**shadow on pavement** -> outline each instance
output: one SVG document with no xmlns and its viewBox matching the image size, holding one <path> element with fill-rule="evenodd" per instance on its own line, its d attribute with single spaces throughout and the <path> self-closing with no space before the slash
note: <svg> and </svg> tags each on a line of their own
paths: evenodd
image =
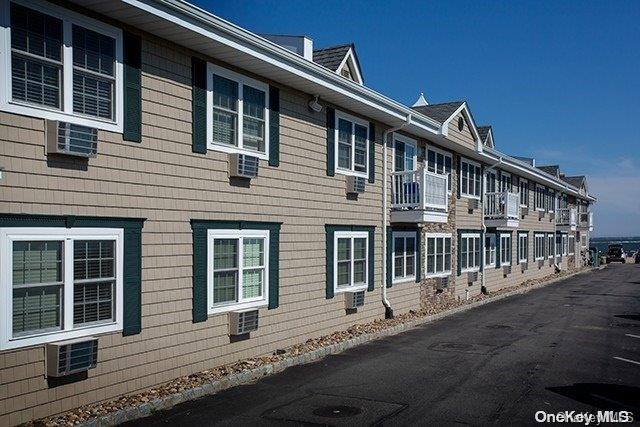
<svg viewBox="0 0 640 427">
<path fill-rule="evenodd" d="M 621 411 L 619 410 L 636 411 L 640 409 L 640 388 L 638 387 L 623 385 L 599 383 L 576 383 L 570 386 L 547 387 L 547 390 L 554 392 L 582 403 L 587 404 L 599 409 Z"/>
<path fill-rule="evenodd" d="M 623 319 L 630 320 L 640 321 L 640 314 L 630 314 L 628 315 L 615 315 L 614 317 Z"/>
</svg>

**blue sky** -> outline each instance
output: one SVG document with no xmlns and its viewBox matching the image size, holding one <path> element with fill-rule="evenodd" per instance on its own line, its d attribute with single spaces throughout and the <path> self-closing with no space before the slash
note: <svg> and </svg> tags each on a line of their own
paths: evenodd
<svg viewBox="0 0 640 427">
<path fill-rule="evenodd" d="M 587 174 L 590 191 L 600 199 L 594 208 L 597 236 L 640 235 L 640 48 L 640 1 L 586 2 L 570 1 L 510 2 L 476 1 L 440 2 L 326 1 L 227 1 L 197 0 L 196 4 L 228 20 L 257 33 L 304 34 L 313 39 L 315 48 L 348 42 L 355 43 L 366 85 L 410 106 L 422 91 L 431 103 L 466 99 L 478 125 L 493 124 L 497 148 L 507 153 L 536 157 L 538 164 L 559 164 L 567 174 Z"/>
</svg>

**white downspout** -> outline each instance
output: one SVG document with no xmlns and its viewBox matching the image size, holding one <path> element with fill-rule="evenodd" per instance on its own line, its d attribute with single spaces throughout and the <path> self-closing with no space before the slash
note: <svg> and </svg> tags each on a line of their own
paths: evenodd
<svg viewBox="0 0 640 427">
<path fill-rule="evenodd" d="M 388 203 L 388 158 L 387 140 L 390 134 L 402 129 L 410 124 L 412 116 L 408 114 L 404 123 L 398 126 L 385 130 L 383 134 L 383 219 L 382 223 L 383 245 L 383 267 L 382 294 L 382 301 L 385 308 L 385 318 L 393 318 L 393 310 L 387 296 L 387 246 L 390 242 L 387 242 Z"/>
<path fill-rule="evenodd" d="M 481 216 L 481 222 L 482 234 L 483 236 L 481 245 L 482 249 L 482 260 L 483 264 L 482 267 L 481 290 L 486 293 L 486 226 L 485 221 L 484 206 L 486 202 L 487 193 L 486 172 L 493 170 L 497 167 L 503 163 L 503 158 L 504 157 L 500 156 L 495 164 L 485 169 L 485 173 L 483 177 L 483 196 L 480 204 Z M 497 261 L 497 254 L 496 252 L 496 263 Z M 468 300 L 468 294 L 467 297 Z"/>
</svg>

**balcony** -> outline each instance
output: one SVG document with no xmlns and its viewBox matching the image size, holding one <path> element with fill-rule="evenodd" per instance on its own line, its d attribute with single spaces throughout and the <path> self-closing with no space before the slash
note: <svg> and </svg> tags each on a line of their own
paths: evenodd
<svg viewBox="0 0 640 427">
<path fill-rule="evenodd" d="M 559 208 L 556 212 L 556 218 L 555 216 L 556 224 L 557 228 L 563 231 L 575 231 L 577 226 L 577 208 Z"/>
<path fill-rule="evenodd" d="M 578 227 L 582 229 L 588 229 L 589 231 L 593 231 L 593 216 L 592 212 L 582 212 L 578 214 Z"/>
<path fill-rule="evenodd" d="M 519 193 L 505 192 L 495 192 L 486 194 L 485 207 L 485 225 L 488 227 L 498 227 L 517 228 L 519 225 L 520 211 L 520 198 Z"/>
<path fill-rule="evenodd" d="M 414 223 L 431 222 L 446 223 L 448 219 L 448 205 L 449 201 L 448 190 L 448 175 L 437 174 L 421 169 L 414 171 L 392 172 L 392 203 L 391 222 L 400 223 Z"/>
</svg>

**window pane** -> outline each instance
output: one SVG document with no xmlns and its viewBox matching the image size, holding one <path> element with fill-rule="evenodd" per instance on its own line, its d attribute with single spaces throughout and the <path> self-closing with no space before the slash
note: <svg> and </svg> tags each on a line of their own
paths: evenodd
<svg viewBox="0 0 640 427">
<path fill-rule="evenodd" d="M 365 269 L 366 271 L 366 261 L 362 260 L 360 261 L 354 261 L 354 284 L 361 284 L 365 282 L 366 274 Z"/>
<path fill-rule="evenodd" d="M 238 239 L 214 239 L 214 270 L 229 269 L 234 269 L 238 267 Z"/>
<path fill-rule="evenodd" d="M 395 255 L 394 258 L 394 277 L 397 278 L 404 277 L 404 257 L 401 253 L 401 255 Z"/>
<path fill-rule="evenodd" d="M 445 249 L 445 254 L 444 265 L 445 271 L 450 271 L 451 269 L 451 238 L 448 237 L 444 239 Z"/>
<path fill-rule="evenodd" d="M 264 265 L 264 239 L 260 238 L 250 238 L 243 240 L 243 245 L 244 249 L 243 258 L 244 267 L 256 267 Z"/>
<path fill-rule="evenodd" d="M 264 269 L 253 269 L 251 270 L 245 270 L 243 273 L 243 282 L 242 286 L 243 292 L 243 298 L 256 298 L 262 296 L 263 281 Z"/>
<path fill-rule="evenodd" d="M 113 289 L 115 284 L 114 280 L 103 280 L 115 278 L 115 242 L 111 240 L 79 240 L 74 242 L 74 293 L 73 324 L 77 325 L 114 319 L 113 300 Z"/>
<path fill-rule="evenodd" d="M 443 248 L 444 243 L 444 239 L 439 238 L 437 239 L 436 240 L 436 263 L 435 268 L 436 266 L 436 272 L 442 272 L 443 270 L 443 262 L 444 246 Z"/>
<path fill-rule="evenodd" d="M 468 194 L 468 186 L 469 188 L 468 179 L 468 164 L 466 163 L 462 163 L 461 169 L 462 181 L 461 188 L 461 192 L 464 194 Z"/>
<path fill-rule="evenodd" d="M 410 277 L 415 275 L 415 255 L 413 254 L 407 254 L 406 259 L 406 276 Z"/>
<path fill-rule="evenodd" d="M 115 277 L 115 260 L 114 256 L 115 242 L 111 240 L 100 241 L 96 240 L 80 241 L 74 241 L 74 280 L 109 278 Z"/>
<path fill-rule="evenodd" d="M 62 33 L 62 21 L 58 19 L 11 2 L 11 48 L 56 61 L 61 61 Z"/>
<path fill-rule="evenodd" d="M 73 111 L 77 113 L 103 118 L 111 119 L 113 116 L 113 82 L 108 80 L 98 78 L 84 74 L 78 71 L 74 71 L 73 76 Z"/>
<path fill-rule="evenodd" d="M 337 286 L 346 286 L 350 285 L 350 279 L 351 261 L 344 261 L 338 262 L 337 277 Z"/>
<path fill-rule="evenodd" d="M 25 58 L 19 55 L 12 54 L 12 99 L 55 108 L 60 108 L 60 94 L 61 90 L 60 67 L 35 60 Z"/>
<path fill-rule="evenodd" d="M 351 239 L 347 238 L 339 238 L 338 241 L 338 261 L 343 261 L 352 259 L 351 258 L 351 254 L 350 256 L 351 250 L 350 248 L 351 244 Z"/>
<path fill-rule="evenodd" d="M 75 67 L 81 68 L 109 76 L 114 76 L 115 48 L 115 39 L 73 24 L 72 34 L 73 40 L 73 62 Z"/>
<path fill-rule="evenodd" d="M 354 241 L 354 259 L 359 259 L 363 260 L 366 259 L 366 254 L 367 250 L 366 245 L 366 239 L 364 238 L 355 238 Z"/>
<path fill-rule="evenodd" d="M 434 254 L 435 252 L 435 238 L 427 238 L 427 254 Z"/>
<path fill-rule="evenodd" d="M 358 171 L 366 171 L 367 165 L 367 128 L 356 124 L 355 127 L 355 152 L 354 156 L 355 170 Z"/>
<path fill-rule="evenodd" d="M 266 104 L 264 92 L 245 85 L 243 88 L 243 111 L 244 115 L 243 122 L 243 147 L 261 152 L 265 152 L 265 108 Z"/>
<path fill-rule="evenodd" d="M 115 281 L 108 282 L 80 283 L 74 283 L 74 295 L 73 322 L 74 326 L 103 321 L 112 321 L 114 316 L 113 303 L 113 289 Z"/>
<path fill-rule="evenodd" d="M 237 123 L 237 112 L 238 84 L 228 79 L 215 75 L 214 74 L 213 79 L 213 142 L 230 145 L 237 145 L 236 135 Z"/>
<path fill-rule="evenodd" d="M 351 169 L 351 140 L 352 126 L 351 122 L 342 119 L 338 119 L 338 167 L 346 169 Z"/>
<path fill-rule="evenodd" d="M 428 150 L 427 167 L 428 171 L 433 172 L 435 172 L 436 168 L 436 154 L 433 150 Z"/>
<path fill-rule="evenodd" d="M 435 271 L 435 255 L 427 255 L 427 273 L 434 273 Z"/>
<path fill-rule="evenodd" d="M 61 296 L 62 288 L 60 284 L 55 286 L 49 286 L 22 288 L 13 289 L 13 313 L 12 317 L 13 333 L 14 336 L 24 335 L 26 333 L 47 330 L 55 330 L 60 329 L 61 323 L 61 308 L 62 300 Z"/>
<path fill-rule="evenodd" d="M 230 271 L 214 272 L 213 289 L 213 302 L 214 304 L 226 302 L 236 302 L 236 294 L 238 275 L 237 270 Z"/>
<path fill-rule="evenodd" d="M 62 242 L 58 241 L 17 241 L 13 243 L 13 285 L 45 284 L 62 282 Z"/>
</svg>

